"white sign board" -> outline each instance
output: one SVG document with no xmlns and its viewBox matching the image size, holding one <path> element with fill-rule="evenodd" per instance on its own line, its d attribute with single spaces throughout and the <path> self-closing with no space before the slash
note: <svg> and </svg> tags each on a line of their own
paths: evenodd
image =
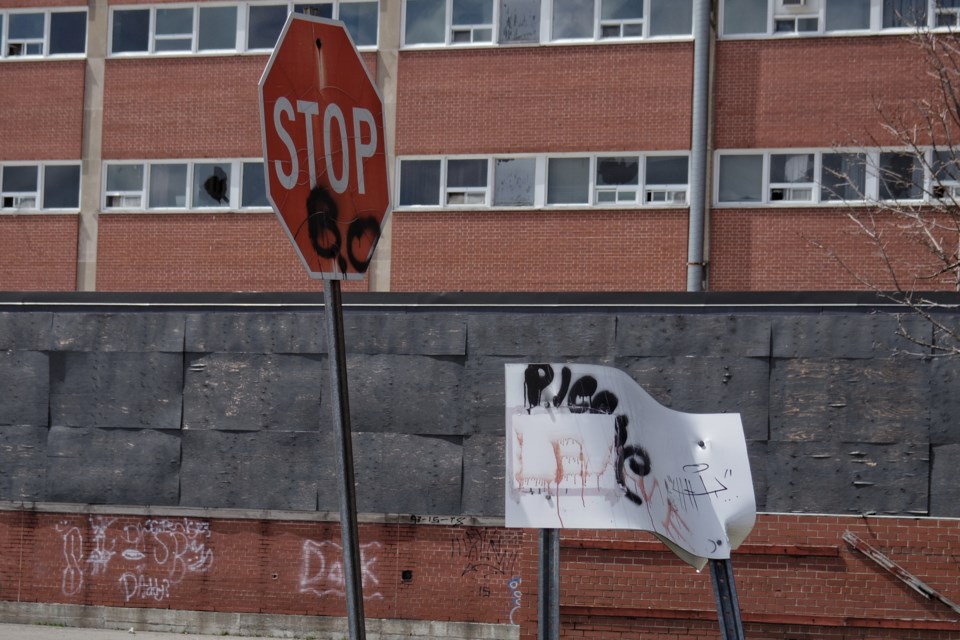
<svg viewBox="0 0 960 640">
<path fill-rule="evenodd" d="M 687 562 L 700 569 L 709 559 L 727 559 L 752 530 L 756 516 L 755 498 L 740 414 L 687 414 L 660 405 L 625 373 L 612 367 L 572 364 L 507 364 L 506 369 L 506 526 L 511 527 L 645 530 L 654 533 Z"/>
</svg>

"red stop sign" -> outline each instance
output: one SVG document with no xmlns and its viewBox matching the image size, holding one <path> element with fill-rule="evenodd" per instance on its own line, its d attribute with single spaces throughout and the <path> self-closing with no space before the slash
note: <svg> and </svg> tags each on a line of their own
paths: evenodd
<svg viewBox="0 0 960 640">
<path fill-rule="evenodd" d="M 259 83 L 261 120 L 267 196 L 311 277 L 329 279 L 361 279 L 372 259 L 384 219 L 390 210 L 382 98 L 343 25 L 337 22 L 292 13 L 288 18 Z"/>
</svg>

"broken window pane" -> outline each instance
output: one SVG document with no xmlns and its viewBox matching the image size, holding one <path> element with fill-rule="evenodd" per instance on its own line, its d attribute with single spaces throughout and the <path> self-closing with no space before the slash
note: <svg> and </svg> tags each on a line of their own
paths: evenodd
<svg viewBox="0 0 960 640">
<path fill-rule="evenodd" d="M 401 162 L 400 175 L 400 206 L 418 206 L 440 205 L 440 159 L 436 160 L 405 160 Z"/>
<path fill-rule="evenodd" d="M 441 43 L 445 42 L 445 0 L 406 0 L 405 44 L 418 44 Z"/>
<path fill-rule="evenodd" d="M 50 18 L 50 44 L 49 51 L 50 55 L 61 54 L 83 54 L 86 49 L 86 35 L 87 17 L 85 12 L 52 12 Z"/>
<path fill-rule="evenodd" d="M 204 207 L 224 207 L 229 206 L 230 194 L 230 185 L 231 163 L 196 163 L 194 167 L 193 186 L 193 207 L 197 208 Z"/>
<path fill-rule="evenodd" d="M 137 52 L 148 52 L 149 37 L 150 12 L 146 9 L 137 9 L 135 10 L 114 10 L 113 15 L 112 46 L 112 53 Z"/>
<path fill-rule="evenodd" d="M 594 33 L 594 3 L 581 0 L 553 0 L 553 11 L 552 38 L 556 40 L 561 39 L 592 38 Z"/>
<path fill-rule="evenodd" d="M 589 158 L 549 158 L 548 163 L 547 188 L 547 204 L 555 204 L 589 203 Z"/>
<path fill-rule="evenodd" d="M 187 164 L 153 164 L 150 168 L 150 181 L 148 199 L 148 206 L 152 208 L 182 208 L 186 207 L 187 177 Z"/>
<path fill-rule="evenodd" d="M 44 167 L 43 208 L 48 209 L 77 209 L 79 205 L 80 165 L 51 165 Z"/>
<path fill-rule="evenodd" d="M 495 178 L 493 201 L 494 206 L 534 206 L 536 158 L 513 158 L 511 159 L 496 159 L 494 164 Z"/>
<path fill-rule="evenodd" d="M 379 9 L 378 2 L 362 2 L 340 3 L 339 18 L 345 25 L 356 46 L 375 46 L 378 41 L 378 29 Z"/>
<path fill-rule="evenodd" d="M 516 43 L 538 43 L 540 38 L 540 0 L 501 0 L 500 7 L 499 42 L 503 44 Z"/>
<path fill-rule="evenodd" d="M 198 49 L 202 51 L 211 50 L 231 50 L 236 48 L 237 12 L 236 7 L 199 7 L 199 34 Z"/>
</svg>

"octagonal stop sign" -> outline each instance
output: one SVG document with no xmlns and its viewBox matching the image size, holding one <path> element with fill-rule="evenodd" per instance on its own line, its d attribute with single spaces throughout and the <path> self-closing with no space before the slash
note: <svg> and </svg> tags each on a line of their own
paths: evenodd
<svg viewBox="0 0 960 640">
<path fill-rule="evenodd" d="M 362 278 L 371 261 L 385 218 L 390 211 L 382 97 L 342 23 L 298 14 L 289 15 L 259 83 L 260 105 L 267 196 L 311 277 L 337 280 Z"/>
</svg>

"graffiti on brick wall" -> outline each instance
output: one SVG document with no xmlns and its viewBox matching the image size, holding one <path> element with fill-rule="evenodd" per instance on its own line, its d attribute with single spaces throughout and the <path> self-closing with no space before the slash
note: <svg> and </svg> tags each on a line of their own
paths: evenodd
<svg viewBox="0 0 960 640">
<path fill-rule="evenodd" d="M 499 531 L 480 528 L 467 528 L 457 537 L 452 540 L 450 554 L 452 558 L 458 558 L 464 561 L 462 568 L 461 577 L 471 575 L 485 579 L 491 576 L 504 576 L 509 575 L 513 572 L 519 555 L 518 551 L 511 549 L 505 541 L 503 533 Z"/>
<path fill-rule="evenodd" d="M 521 576 L 513 576 L 507 584 L 511 604 L 511 608 L 509 614 L 509 620 L 510 624 L 517 624 L 514 620 L 514 614 L 521 607 L 522 595 L 520 588 L 522 581 Z"/>
<path fill-rule="evenodd" d="M 64 566 L 61 577 L 61 590 L 65 596 L 77 595 L 88 582 L 114 581 L 127 603 L 133 600 L 148 600 L 161 601 L 170 597 L 171 590 L 191 574 L 202 574 L 208 572 L 214 561 L 213 549 L 208 546 L 211 535 L 208 522 L 190 519 L 159 519 L 149 518 L 122 525 L 117 524 L 117 518 L 102 516 L 89 516 L 88 523 L 93 549 L 84 557 L 84 535 L 79 525 L 65 520 L 55 527 L 62 537 Z"/>
<path fill-rule="evenodd" d="M 301 568 L 299 588 L 300 593 L 311 593 L 321 598 L 329 596 L 345 597 L 345 576 L 344 572 L 342 546 L 332 541 L 317 542 L 310 540 L 305 540 L 302 547 Z M 378 541 L 360 544 L 360 559 L 361 583 L 364 599 L 383 599 L 383 595 L 378 591 L 380 582 L 375 567 L 381 545 Z"/>
</svg>

